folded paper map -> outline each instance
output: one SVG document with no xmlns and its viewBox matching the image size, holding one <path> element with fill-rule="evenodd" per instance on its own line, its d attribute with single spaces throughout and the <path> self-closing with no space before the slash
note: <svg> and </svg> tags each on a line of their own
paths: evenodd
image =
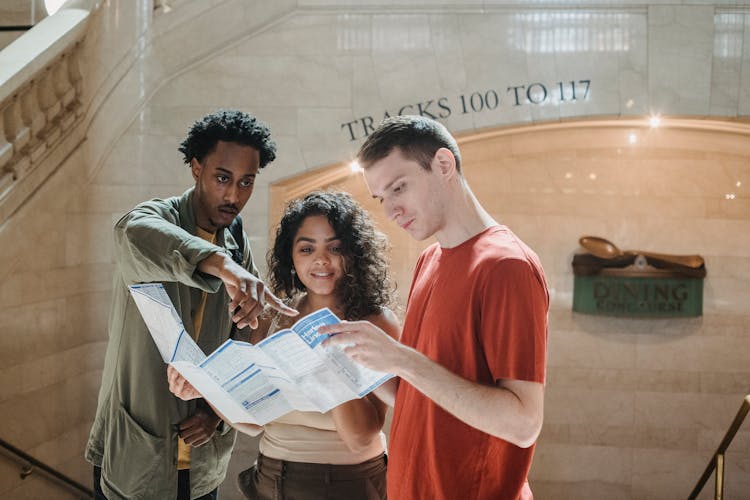
<svg viewBox="0 0 750 500">
<path fill-rule="evenodd" d="M 134 285 L 129 287 L 136 304 L 164 361 L 172 365 L 221 413 L 233 423 L 248 423 L 263 425 L 293 410 L 325 412 L 346 401 L 365 396 L 394 375 L 373 371 L 351 360 L 339 347 L 321 345 L 327 336 L 317 334 L 319 326 L 341 322 L 328 308 L 316 311 L 298 320 L 292 327 L 277 332 L 255 345 L 230 339 L 209 355 L 204 354 L 188 333 L 162 285 L 157 283 Z"/>
</svg>

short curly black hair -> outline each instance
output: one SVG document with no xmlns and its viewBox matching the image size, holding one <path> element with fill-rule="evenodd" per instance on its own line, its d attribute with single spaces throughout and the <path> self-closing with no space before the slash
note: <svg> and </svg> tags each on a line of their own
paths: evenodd
<svg viewBox="0 0 750 500">
<path fill-rule="evenodd" d="M 237 110 L 227 110 L 221 109 L 204 117 L 193 124 L 189 131 L 187 136 L 181 143 L 178 149 L 183 155 L 184 161 L 188 166 L 193 158 L 202 163 L 205 157 L 214 150 L 218 141 L 231 142 L 252 147 L 258 150 L 260 155 L 260 168 L 264 167 L 276 158 L 276 144 L 270 137 L 270 130 L 268 126 L 250 114 Z"/>
<path fill-rule="evenodd" d="M 347 192 L 317 191 L 289 203 L 277 228 L 274 246 L 268 253 L 269 282 L 273 292 L 281 298 L 290 299 L 307 289 L 297 276 L 292 274 L 294 240 L 300 227 L 308 216 L 322 215 L 327 218 L 341 244 L 344 263 L 344 274 L 337 284 L 336 291 L 346 320 L 360 320 L 370 315 L 379 313 L 393 301 L 394 288 L 389 274 L 386 237 L 376 229 L 369 215 Z"/>
</svg>

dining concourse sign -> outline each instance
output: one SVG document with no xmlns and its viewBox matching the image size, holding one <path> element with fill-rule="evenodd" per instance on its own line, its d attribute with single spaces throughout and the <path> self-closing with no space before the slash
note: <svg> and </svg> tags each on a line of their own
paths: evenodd
<svg viewBox="0 0 750 500">
<path fill-rule="evenodd" d="M 615 256 L 595 255 L 589 252 L 574 255 L 573 262 L 574 280 L 573 311 L 587 314 L 632 317 L 693 317 L 702 315 L 703 303 L 703 281 L 707 271 L 700 256 L 674 256 L 635 251 L 630 251 Z"/>
<path fill-rule="evenodd" d="M 690 317 L 702 315 L 702 306 L 703 278 L 680 278 L 610 275 L 603 274 L 596 276 L 575 276 L 573 310 L 581 313 L 616 316 L 651 317 Z"/>
</svg>

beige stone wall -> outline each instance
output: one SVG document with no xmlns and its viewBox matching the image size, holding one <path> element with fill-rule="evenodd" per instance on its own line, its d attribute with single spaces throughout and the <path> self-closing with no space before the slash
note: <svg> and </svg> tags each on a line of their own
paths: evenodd
<svg viewBox="0 0 750 500">
<path fill-rule="evenodd" d="M 750 265 L 750 206 L 747 195 L 750 176 L 750 144 L 747 127 L 742 134 L 668 128 L 593 125 L 581 128 L 558 127 L 548 132 L 537 132 L 532 128 L 492 140 L 472 142 L 466 146 L 467 176 L 485 206 L 537 250 L 545 266 L 552 292 L 545 422 L 531 478 L 539 498 L 626 498 L 649 499 L 686 498 L 748 391 L 750 334 L 748 309 Z M 579 236 L 586 234 L 603 235 L 622 247 L 705 256 L 708 270 L 704 291 L 704 317 L 694 319 L 620 319 L 582 315 L 571 312 L 573 280 L 570 264 Z M 750 488 L 750 429 L 746 428 L 736 439 L 727 458 L 726 498 L 742 498 Z"/>
<path fill-rule="evenodd" d="M 537 251 L 545 267 L 551 293 L 550 326 L 545 421 L 530 479 L 537 499 L 677 499 L 687 497 L 722 438 L 748 390 L 750 335 L 748 304 L 750 297 L 750 203 L 747 196 L 750 162 L 750 127 L 737 127 L 739 134 L 709 129 L 730 126 L 699 120 L 665 120 L 660 128 L 650 129 L 646 120 L 636 123 L 613 120 L 502 129 L 464 136 L 461 143 L 466 178 L 485 207 Z M 704 316 L 685 319 L 636 319 L 590 316 L 572 312 L 572 255 L 579 250 L 578 238 L 585 234 L 605 236 L 623 248 L 705 256 L 708 270 L 704 291 Z M 381 208 L 369 195 L 361 177 L 344 164 L 319 173 L 312 173 L 275 185 L 272 208 L 282 204 L 286 191 L 298 195 L 300 186 L 340 189 L 352 192 L 374 216 L 392 244 L 393 269 L 403 306 L 416 257 L 426 244 L 416 242 L 383 216 Z M 745 425 L 727 454 L 726 498 L 741 498 L 750 488 L 750 427 Z M 701 498 L 709 498 L 713 485 L 709 484 Z"/>
</svg>

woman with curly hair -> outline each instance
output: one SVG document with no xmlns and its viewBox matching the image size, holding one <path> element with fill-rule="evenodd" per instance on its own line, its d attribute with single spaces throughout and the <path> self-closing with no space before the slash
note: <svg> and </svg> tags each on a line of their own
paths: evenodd
<svg viewBox="0 0 750 500">
<path fill-rule="evenodd" d="M 326 306 L 344 320 L 371 320 L 396 338 L 399 326 L 392 312 L 386 308 L 392 297 L 385 250 L 385 237 L 375 229 L 369 216 L 348 194 L 340 192 L 314 192 L 288 205 L 278 227 L 274 245 L 268 256 L 269 282 L 272 290 L 299 310 L 301 317 Z M 266 425 L 260 444 L 260 454 L 255 466 L 241 474 L 239 480 L 244 493 L 251 498 L 277 498 L 276 493 L 283 493 L 283 497 L 321 499 L 385 498 L 385 467 L 383 426 L 386 406 L 373 394 L 343 403 L 324 414 L 312 412 L 292 412 Z M 274 315 L 268 322 L 266 336 L 292 324 L 283 315 Z"/>
<path fill-rule="evenodd" d="M 375 228 L 368 214 L 347 193 L 318 191 L 289 203 L 277 229 L 274 246 L 268 253 L 269 283 L 274 293 L 299 311 L 301 317 L 327 306 L 340 318 L 352 321 L 365 320 L 372 322 L 396 339 L 400 328 L 397 319 L 387 307 L 391 300 L 392 290 L 385 253 L 386 239 Z M 237 483 L 247 498 L 264 500 L 278 498 L 344 500 L 386 498 L 386 469 L 384 425 L 386 405 L 371 393 L 365 397 L 348 401 L 325 413 L 293 411 L 262 427 L 249 424 L 232 424 L 239 430 L 253 436 L 264 430 L 260 442 L 258 459 L 254 466 L 240 473 Z M 263 318 L 251 339 L 255 343 L 279 330 L 289 327 L 295 321 L 279 314 Z M 179 375 L 173 372 L 169 379 Z"/>
<path fill-rule="evenodd" d="M 385 236 L 376 230 L 368 214 L 347 192 L 317 191 L 289 203 L 277 229 L 275 242 L 267 257 L 269 272 L 269 283 L 272 289 L 281 298 L 291 302 L 321 300 L 323 305 L 313 308 L 308 312 L 327 306 L 346 320 L 358 320 L 383 312 L 391 300 L 392 290 L 385 251 L 387 246 Z M 335 267 L 340 267 L 340 274 L 333 280 L 325 280 L 319 283 L 318 276 L 306 276 L 297 272 L 296 263 L 303 265 L 315 249 L 328 251 L 319 253 L 315 257 L 325 256 Z M 327 238 L 316 247 L 307 232 Z M 329 284 L 324 293 L 318 292 L 315 284 Z M 314 288 L 309 291 L 308 284 Z"/>
</svg>

